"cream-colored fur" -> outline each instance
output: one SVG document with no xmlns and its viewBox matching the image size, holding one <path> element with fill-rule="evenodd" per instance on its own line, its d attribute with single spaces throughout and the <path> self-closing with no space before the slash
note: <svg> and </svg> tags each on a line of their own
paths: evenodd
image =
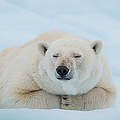
<svg viewBox="0 0 120 120">
<path fill-rule="evenodd" d="M 50 109 L 57 108 L 64 109 L 85 110 L 89 110 L 105 108 L 110 107 L 114 105 L 116 93 L 114 85 L 112 81 L 112 78 L 107 65 L 105 58 L 101 53 L 102 45 L 100 41 L 96 41 L 92 42 L 86 39 L 80 37 L 71 33 L 60 31 L 51 31 L 41 35 L 36 39 L 31 41 L 23 46 L 18 46 L 11 48 L 3 50 L 0 54 L 0 108 L 24 108 L 22 107 L 31 108 L 39 108 Z M 55 71 L 57 66 L 64 65 L 71 69 L 73 76 L 71 80 L 66 81 L 58 80 L 55 76 Z M 79 54 L 82 56 L 79 58 L 74 58 L 75 54 Z M 53 55 L 56 55 L 57 53 L 58 57 L 54 58 Z M 93 49 L 94 45 L 96 47 Z"/>
</svg>

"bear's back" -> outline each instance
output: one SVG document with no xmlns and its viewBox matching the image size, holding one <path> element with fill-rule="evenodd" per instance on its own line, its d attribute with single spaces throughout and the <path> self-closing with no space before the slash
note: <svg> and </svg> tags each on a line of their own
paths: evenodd
<svg viewBox="0 0 120 120">
<path fill-rule="evenodd" d="M 56 40 L 59 39 L 66 37 L 69 38 L 74 38 L 79 37 L 79 36 L 70 32 L 58 31 L 50 31 L 46 32 L 37 37 L 36 39 L 32 40 L 21 47 L 25 47 L 37 42 L 42 41 L 40 40 L 45 40 L 50 43 L 51 43 Z"/>
<path fill-rule="evenodd" d="M 8 64 L 17 56 L 21 49 L 20 47 L 14 47 L 10 48 L 7 48 L 0 52 L 0 76 L 4 70 L 5 69 L 6 69 Z"/>
<path fill-rule="evenodd" d="M 50 32 L 46 32 L 37 37 L 37 38 L 30 41 L 21 46 L 16 46 L 11 48 L 7 48 L 1 51 L 0 54 L 0 77 L 1 75 L 7 67 L 16 57 L 17 55 L 18 57 L 20 53 L 26 49 L 31 47 L 31 49 L 36 51 L 37 49 L 30 46 L 34 46 L 32 45 L 37 44 L 42 40 L 45 40 L 49 42 L 50 43 L 51 43 L 56 40 L 62 38 L 66 37 L 64 36 L 74 37 L 78 35 L 75 35 L 72 33 L 61 31 L 48 31 Z M 30 50 L 31 54 L 32 54 L 32 53 Z M 34 55 L 34 52 L 33 53 Z"/>
</svg>

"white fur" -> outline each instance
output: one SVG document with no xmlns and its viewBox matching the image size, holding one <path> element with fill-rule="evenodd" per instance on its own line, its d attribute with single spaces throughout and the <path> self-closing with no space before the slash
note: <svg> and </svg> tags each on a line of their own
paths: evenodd
<svg viewBox="0 0 120 120">
<path fill-rule="evenodd" d="M 101 52 L 102 46 L 101 41 L 96 41 L 92 42 L 86 39 L 80 37 L 71 33 L 64 32 L 60 31 L 54 31 L 48 32 L 43 34 L 35 40 L 31 41 L 23 46 L 15 47 L 5 50 L 0 53 L 0 95 L 1 99 L 0 100 L 0 108 L 18 108 L 22 107 L 37 108 L 57 108 L 68 109 L 85 110 L 89 110 L 109 107 L 113 105 L 115 101 L 115 94 L 116 94 L 114 86 L 111 75 L 108 68 L 107 63 L 104 56 Z M 56 70 L 57 66 L 61 66 L 59 65 L 63 64 L 68 67 L 72 71 L 73 77 L 72 79 L 68 81 L 62 80 L 58 80 L 55 75 Z M 69 106 L 65 106 L 66 101 L 63 102 L 62 96 L 67 95 L 69 99 Z M 80 54 L 82 58 L 74 58 L 74 54 Z M 59 54 L 59 58 L 53 58 L 53 54 Z M 48 49 L 45 53 L 45 46 Z M 93 46 L 95 46 L 95 52 Z"/>
</svg>

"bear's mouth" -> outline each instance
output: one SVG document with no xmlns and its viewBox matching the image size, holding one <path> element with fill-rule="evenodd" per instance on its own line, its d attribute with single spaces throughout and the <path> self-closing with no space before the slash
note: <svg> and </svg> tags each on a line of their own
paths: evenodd
<svg viewBox="0 0 120 120">
<path fill-rule="evenodd" d="M 70 80 L 72 78 L 62 77 L 55 77 L 59 80 Z"/>
</svg>

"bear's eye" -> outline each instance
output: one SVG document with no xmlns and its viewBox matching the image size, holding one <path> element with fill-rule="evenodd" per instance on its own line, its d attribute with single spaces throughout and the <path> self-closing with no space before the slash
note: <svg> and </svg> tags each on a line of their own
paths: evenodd
<svg viewBox="0 0 120 120">
<path fill-rule="evenodd" d="M 52 56 L 55 58 L 60 57 L 58 56 L 60 55 L 56 54 Z"/>
<path fill-rule="evenodd" d="M 77 54 L 74 54 L 73 57 L 76 58 L 81 58 L 81 55 Z"/>
</svg>

